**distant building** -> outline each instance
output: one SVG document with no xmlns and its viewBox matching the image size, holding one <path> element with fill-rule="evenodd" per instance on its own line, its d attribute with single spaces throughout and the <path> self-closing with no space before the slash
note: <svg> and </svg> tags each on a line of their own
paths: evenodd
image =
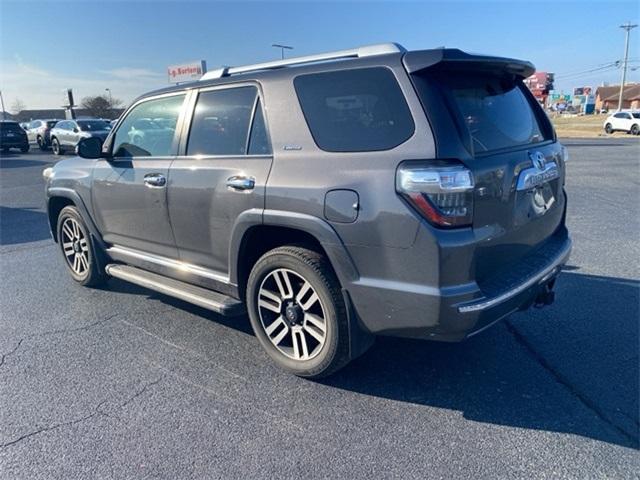
<svg viewBox="0 0 640 480">
<path fill-rule="evenodd" d="M 61 108 L 57 109 L 31 109 L 23 110 L 16 114 L 10 115 L 7 117 L 19 122 L 24 122 L 37 119 L 66 119 L 65 110 Z M 75 108 L 76 118 L 88 117 L 92 117 L 86 109 L 80 108 Z M 121 108 L 116 108 L 112 110 L 111 118 L 118 118 L 125 110 Z"/>
<path fill-rule="evenodd" d="M 611 86 L 602 86 L 597 88 L 596 93 L 596 110 L 598 111 L 603 109 L 612 110 L 617 110 L 618 108 L 620 85 L 613 85 Z M 634 83 L 625 85 L 623 93 L 622 109 L 629 109 L 640 110 L 640 83 Z"/>
<path fill-rule="evenodd" d="M 554 74 L 547 72 L 536 72 L 524 80 L 524 84 L 527 86 L 534 96 L 542 105 L 546 105 L 548 96 L 551 90 L 553 90 Z"/>
</svg>

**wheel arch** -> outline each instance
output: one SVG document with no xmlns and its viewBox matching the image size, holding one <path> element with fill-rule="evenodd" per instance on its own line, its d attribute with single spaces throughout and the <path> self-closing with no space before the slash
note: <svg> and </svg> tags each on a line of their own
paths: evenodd
<svg viewBox="0 0 640 480">
<path fill-rule="evenodd" d="M 53 187 L 48 189 L 47 194 L 47 213 L 52 236 L 55 242 L 58 242 L 57 235 L 57 225 L 58 217 L 62 209 L 67 206 L 75 206 L 78 210 L 82 218 L 90 232 L 93 241 L 97 242 L 100 247 L 104 249 L 105 247 L 100 234 L 89 213 L 85 204 L 78 193 L 72 189 L 59 187 Z"/>
<path fill-rule="evenodd" d="M 230 281 L 237 285 L 241 299 L 244 294 L 248 277 L 252 267 L 263 254 L 276 247 L 291 244 L 303 245 L 325 255 L 329 260 L 340 282 L 343 287 L 358 278 L 358 272 L 344 245 L 333 228 L 322 219 L 309 215 L 282 211 L 253 209 L 243 213 L 237 219 L 233 229 L 230 245 L 229 260 Z"/>
</svg>

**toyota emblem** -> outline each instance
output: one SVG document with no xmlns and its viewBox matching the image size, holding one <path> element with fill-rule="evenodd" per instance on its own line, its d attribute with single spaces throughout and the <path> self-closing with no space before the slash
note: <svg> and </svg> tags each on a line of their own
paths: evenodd
<svg viewBox="0 0 640 480">
<path fill-rule="evenodd" d="M 530 158 L 534 166 L 538 168 L 540 170 L 544 170 L 546 162 L 545 155 L 541 152 L 537 152 L 533 153 L 530 153 Z"/>
</svg>

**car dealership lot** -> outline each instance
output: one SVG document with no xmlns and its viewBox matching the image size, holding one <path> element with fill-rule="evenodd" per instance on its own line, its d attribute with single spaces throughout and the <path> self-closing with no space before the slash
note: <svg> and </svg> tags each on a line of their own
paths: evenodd
<svg viewBox="0 0 640 480">
<path fill-rule="evenodd" d="M 459 345 L 381 338 L 369 352 L 332 377 L 319 382 L 297 379 L 275 368 L 260 348 L 245 317 L 228 319 L 171 298 L 112 279 L 105 290 L 81 289 L 68 277 L 56 245 L 50 240 L 44 208 L 42 169 L 59 159 L 48 153 L 11 154 L 0 157 L 0 333 L 0 475 L 9 478 L 75 478 L 362 477 L 366 476 L 590 478 L 635 476 L 640 469 L 638 449 L 638 346 L 640 227 L 638 214 L 640 142 L 632 137 L 567 141 L 571 158 L 568 168 L 569 224 L 574 240 L 574 254 L 558 286 L 558 300 L 551 308 L 526 311 Z"/>
</svg>

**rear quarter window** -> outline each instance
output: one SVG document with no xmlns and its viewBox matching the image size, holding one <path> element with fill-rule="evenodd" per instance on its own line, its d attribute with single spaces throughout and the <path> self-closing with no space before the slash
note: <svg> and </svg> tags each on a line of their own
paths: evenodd
<svg viewBox="0 0 640 480">
<path fill-rule="evenodd" d="M 392 149 L 409 139 L 413 134 L 415 126 L 404 96 L 393 74 L 389 69 L 381 67 L 367 68 L 302 75 L 294 78 L 294 85 L 302 110 L 315 142 L 323 150 L 333 152 L 375 151 Z"/>
</svg>

